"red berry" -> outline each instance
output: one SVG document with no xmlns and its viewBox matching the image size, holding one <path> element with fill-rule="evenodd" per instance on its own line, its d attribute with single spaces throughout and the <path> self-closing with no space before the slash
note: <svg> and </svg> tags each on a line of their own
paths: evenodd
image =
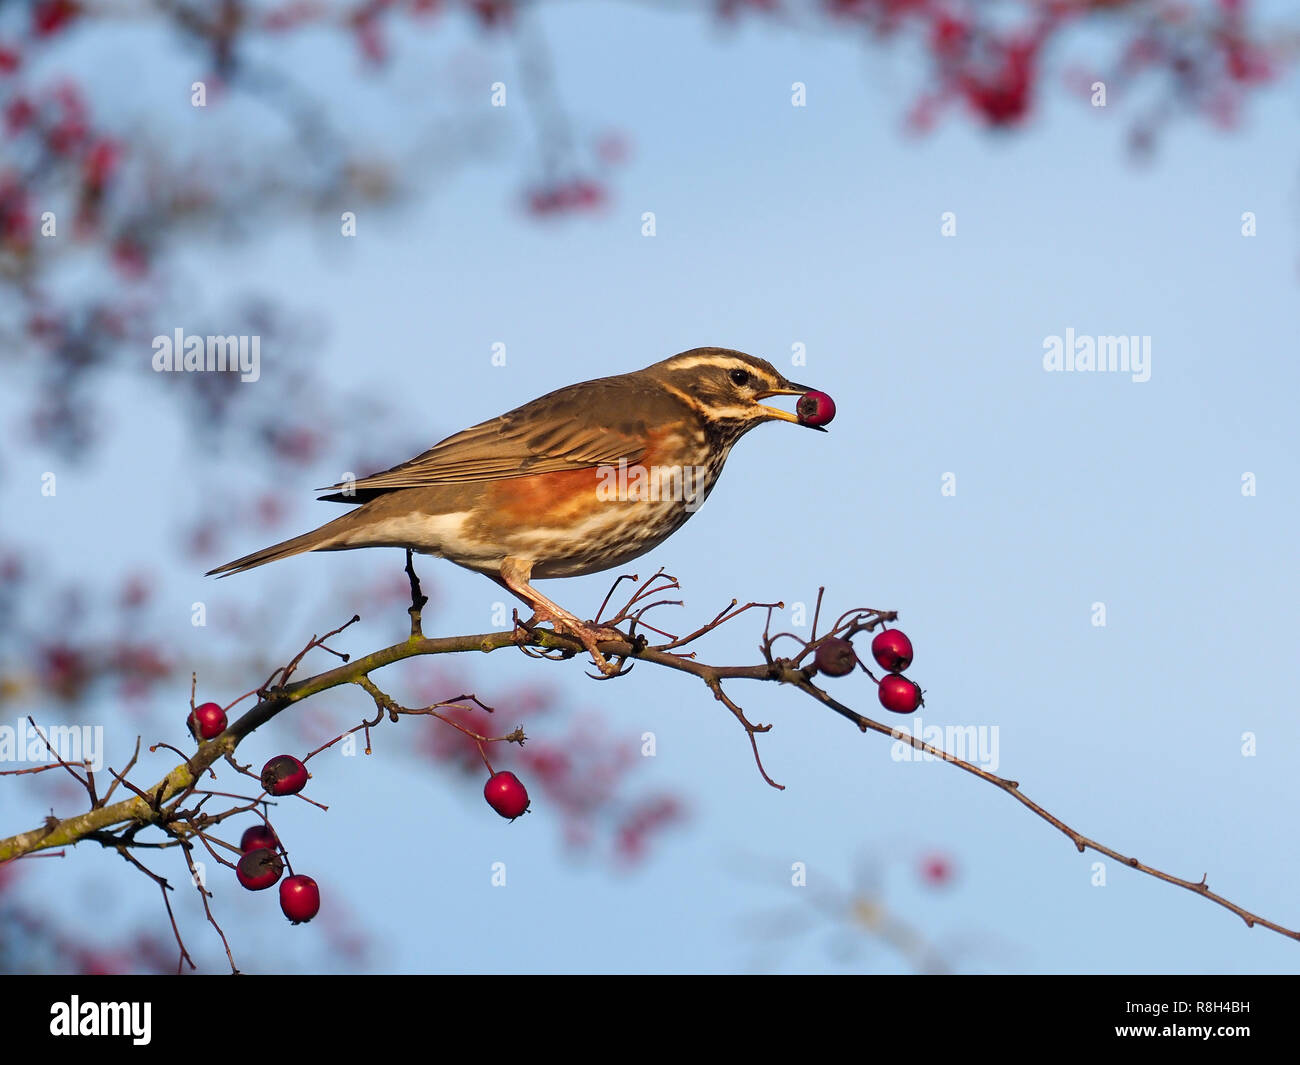
<svg viewBox="0 0 1300 1065">
<path fill-rule="evenodd" d="M 32 29 L 37 37 L 49 36 L 56 33 L 78 16 L 81 6 L 73 0 L 38 0 L 31 12 Z"/>
<path fill-rule="evenodd" d="M 881 704 L 888 710 L 899 713 L 911 713 L 923 704 L 922 691 L 914 682 L 897 674 L 891 674 L 882 679 L 878 688 L 878 694 Z"/>
<path fill-rule="evenodd" d="M 530 803 L 524 786 L 513 773 L 506 771 L 494 773 L 485 785 L 484 796 L 491 807 L 503 817 L 512 820 L 523 814 L 528 808 Z"/>
<path fill-rule="evenodd" d="M 487 28 L 499 27 L 508 27 L 513 16 L 512 0 L 470 0 L 470 6 L 478 16 L 483 26 Z"/>
<path fill-rule="evenodd" d="M 121 151 L 117 143 L 107 138 L 94 143 L 87 153 L 83 162 L 85 184 L 93 189 L 102 190 L 110 178 L 118 167 Z"/>
<path fill-rule="evenodd" d="M 266 763 L 261 774 L 261 783 L 267 793 L 278 796 L 291 795 L 300 792 L 306 785 L 309 775 L 304 764 L 293 756 L 281 755 L 273 758 Z"/>
<path fill-rule="evenodd" d="M 241 858 L 236 868 L 237 879 L 246 889 L 254 891 L 263 890 L 272 886 L 278 881 L 283 871 L 283 862 L 273 849 L 260 848 L 248 852 Z"/>
<path fill-rule="evenodd" d="M 630 153 L 630 147 L 628 141 L 620 134 L 616 132 L 610 132 L 601 136 L 596 144 L 596 153 L 602 162 L 611 165 L 621 164 L 627 161 Z"/>
<path fill-rule="evenodd" d="M 900 673 L 909 667 L 913 659 L 913 647 L 908 637 L 897 629 L 886 629 L 879 633 L 873 640 L 871 647 L 872 655 L 882 668 L 894 673 Z"/>
<path fill-rule="evenodd" d="M 130 235 L 124 235 L 117 239 L 110 250 L 111 259 L 118 270 L 126 276 L 136 278 L 144 276 L 149 270 L 151 250 Z"/>
<path fill-rule="evenodd" d="M 264 849 L 278 850 L 279 846 L 278 838 L 268 824 L 258 824 L 249 827 L 242 835 L 240 842 L 240 850 L 244 853 L 258 849 Z"/>
<path fill-rule="evenodd" d="M 320 895 L 318 886 L 314 879 L 306 875 L 296 874 L 284 880 L 279 889 L 281 908 L 287 918 L 295 925 L 310 921 L 320 910 Z"/>
<path fill-rule="evenodd" d="M 27 96 L 15 95 L 5 107 L 4 114 L 6 129 L 11 135 L 20 132 L 28 126 L 36 116 L 37 108 Z"/>
<path fill-rule="evenodd" d="M 927 883 L 937 886 L 947 883 L 951 879 L 953 872 L 952 864 L 944 854 L 935 853 L 926 856 L 922 861 L 920 871 L 922 877 Z"/>
<path fill-rule="evenodd" d="M 963 52 L 971 38 L 970 30 L 966 22 L 960 18 L 941 12 L 935 20 L 931 27 L 930 47 L 935 54 L 941 57 L 952 57 Z"/>
<path fill-rule="evenodd" d="M 224 732 L 228 724 L 225 712 L 218 704 L 211 702 L 199 705 L 189 716 L 187 723 L 192 733 L 208 741 Z"/>
<path fill-rule="evenodd" d="M 604 189 L 599 183 L 586 179 L 577 179 L 569 186 L 568 195 L 570 205 L 577 208 L 593 208 L 602 206 L 607 196 Z"/>
<path fill-rule="evenodd" d="M 821 427 L 831 422 L 835 416 L 836 410 L 834 402 L 828 394 L 814 390 L 806 393 L 797 401 L 795 411 L 800 423 L 808 426 Z"/>
<path fill-rule="evenodd" d="M 814 664 L 819 671 L 833 677 L 843 676 L 853 671 L 858 661 L 853 647 L 850 641 L 839 637 L 829 637 L 820 643 L 815 653 Z"/>
<path fill-rule="evenodd" d="M 529 194 L 529 210 L 536 215 L 548 214 L 560 208 L 560 199 L 554 191 L 548 188 L 533 189 Z"/>
</svg>

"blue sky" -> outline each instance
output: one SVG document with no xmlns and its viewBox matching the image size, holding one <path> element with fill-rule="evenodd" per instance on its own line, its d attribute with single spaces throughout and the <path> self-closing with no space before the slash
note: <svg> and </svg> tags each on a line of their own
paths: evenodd
<svg viewBox="0 0 1300 1065">
<path fill-rule="evenodd" d="M 920 75 L 904 60 L 826 36 L 716 31 L 694 16 L 575 3 L 542 12 L 561 98 L 583 124 L 627 129 L 635 147 L 605 214 L 555 224 L 524 219 L 515 198 L 529 158 L 519 91 L 507 109 L 506 154 L 441 177 L 434 195 L 392 217 L 362 217 L 355 241 L 290 227 L 239 245 L 192 248 L 206 296 L 261 291 L 323 322 L 322 363 L 339 389 L 382 387 L 409 437 L 430 442 L 570 381 L 638 368 L 689 347 L 720 344 L 761 355 L 835 397 L 840 413 L 827 436 L 767 425 L 738 445 L 709 504 L 643 564 L 677 574 L 693 621 L 735 598 L 810 602 L 824 583 L 832 613 L 856 605 L 897 609 L 918 653 L 910 674 L 927 689 L 926 723 L 997 728 L 1001 773 L 1085 835 L 1212 888 L 1283 925 L 1300 926 L 1300 858 L 1288 844 L 1298 792 L 1290 761 L 1300 736 L 1291 671 L 1300 622 L 1295 608 L 1297 225 L 1294 83 L 1259 98 L 1238 134 L 1175 124 L 1145 167 L 1125 156 L 1123 101 L 1101 113 L 1051 91 L 1027 131 L 996 137 L 955 118 L 921 141 L 900 135 L 901 116 Z M 743 732 L 700 684 L 644 667 L 611 685 L 590 683 L 578 668 L 498 654 L 473 665 L 480 693 L 539 677 L 633 745 L 651 729 L 659 754 L 639 777 L 687 796 L 693 817 L 631 874 L 562 851 L 556 814 L 542 806 L 513 826 L 488 815 L 475 788 L 382 758 L 331 761 L 312 787 L 332 810 L 289 809 L 281 828 L 317 878 L 348 899 L 380 946 L 373 968 L 402 971 L 730 971 L 757 964 L 782 971 L 908 971 L 898 955 L 830 921 L 779 946 L 752 931 L 757 914 L 810 912 L 809 890 L 848 884 L 864 859 L 883 869 L 881 902 L 937 942 L 968 944 L 963 970 L 1057 972 L 1290 972 L 1298 947 L 1184 892 L 1108 863 L 1106 887 L 1092 886 L 1094 860 L 997 790 L 945 765 L 895 763 L 886 739 L 865 735 L 795 693 L 757 685 L 732 691 L 754 719 L 775 724 L 761 746 L 778 794 L 756 774 Z M 97 564 L 123 571 L 157 556 L 210 477 L 232 475 L 215 457 L 178 450 L 179 425 L 127 431 L 61 494 L 57 520 L 25 494 L 10 513 L 55 548 L 81 544 L 88 522 L 104 531 Z M 305 556 L 213 586 L 177 569 L 167 585 L 180 617 L 196 597 L 218 610 L 297 600 L 304 586 L 362 583 L 398 564 L 387 552 Z M 1152 377 L 1043 372 L 1043 339 L 1066 332 L 1150 336 Z M 441 597 L 431 632 L 483 631 L 501 591 L 480 576 L 427 560 Z M 75 854 L 81 885 L 42 871 L 42 890 L 71 906 L 100 893 L 128 913 L 157 902 L 103 854 Z M 233 927 L 290 967 L 328 965 L 274 909 L 228 891 Z M 284 488 L 303 529 L 335 514 L 310 496 L 356 460 L 327 448 L 317 471 Z M 707 660 L 753 662 L 759 626 L 739 622 L 701 647 Z M 935 848 L 953 855 L 960 877 L 943 893 L 922 889 L 912 871 L 917 855 Z M 612 574 L 541 585 L 576 613 L 592 613 Z M 283 652 L 332 621 L 288 607 Z M 870 682 L 848 678 L 832 693 L 878 717 Z M 484 44 L 476 62 L 514 84 L 510 51 Z M 175 640 L 199 661 L 212 651 L 180 620 Z M 149 488 L 123 493 L 120 470 L 149 469 Z M 810 889 L 789 886 L 791 863 L 807 863 Z M 489 886 L 491 862 L 508 863 L 508 887 Z M 808 107 L 790 107 L 791 82 L 808 83 Z M 121 381 L 122 411 L 149 385 Z M 642 211 L 656 212 L 657 236 L 640 236 Z M 1242 212 L 1257 214 L 1258 236 L 1240 236 Z M 275 724 L 249 755 L 275 753 Z M 806 345 L 807 367 L 788 366 L 793 344 Z M 490 365 L 495 341 L 507 344 L 507 366 Z M 957 214 L 957 236 L 939 235 L 947 211 Z M 254 529 L 233 553 L 262 546 Z M 255 452 L 236 466 L 259 476 Z"/>
</svg>

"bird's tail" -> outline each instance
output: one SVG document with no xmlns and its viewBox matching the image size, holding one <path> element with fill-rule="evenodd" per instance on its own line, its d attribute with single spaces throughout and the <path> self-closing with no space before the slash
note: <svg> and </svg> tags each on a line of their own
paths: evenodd
<svg viewBox="0 0 1300 1065">
<path fill-rule="evenodd" d="M 209 571 L 206 575 L 227 576 L 301 553 L 320 550 L 336 550 L 356 545 L 349 535 L 358 523 L 356 519 L 360 511 L 356 509 L 312 531 L 254 552 Z"/>
</svg>

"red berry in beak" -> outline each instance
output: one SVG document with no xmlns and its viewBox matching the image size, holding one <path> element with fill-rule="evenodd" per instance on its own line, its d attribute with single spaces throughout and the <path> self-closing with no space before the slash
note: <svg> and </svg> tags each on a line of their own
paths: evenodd
<svg viewBox="0 0 1300 1065">
<path fill-rule="evenodd" d="M 795 411 L 797 418 L 801 424 L 820 428 L 831 422 L 835 416 L 836 410 L 834 402 L 828 394 L 814 390 L 806 393 L 797 401 Z"/>
</svg>

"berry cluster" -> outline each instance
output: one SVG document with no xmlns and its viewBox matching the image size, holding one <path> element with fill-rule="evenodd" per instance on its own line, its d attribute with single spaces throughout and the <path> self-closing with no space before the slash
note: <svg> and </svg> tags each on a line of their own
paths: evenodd
<svg viewBox="0 0 1300 1065">
<path fill-rule="evenodd" d="M 236 879 L 249 891 L 264 891 L 279 882 L 286 866 L 279 839 L 268 823 L 250 826 L 242 835 L 239 847 L 241 856 L 236 866 Z M 514 773 L 507 771 L 494 772 L 488 764 L 490 776 L 484 788 L 484 798 L 501 817 L 513 820 L 528 811 L 530 803 L 526 788 Z M 310 775 L 304 763 L 293 755 L 280 754 L 267 761 L 260 774 L 260 783 L 267 794 L 279 797 L 297 794 L 307 785 Z M 314 878 L 292 874 L 280 884 L 281 911 L 295 924 L 309 922 L 320 910 L 320 890 Z M 202 742 L 214 739 L 227 730 L 228 720 L 225 710 L 214 701 L 195 706 L 187 719 L 187 726 L 196 739 Z"/>
<path fill-rule="evenodd" d="M 268 824 L 258 824 L 246 829 L 240 841 L 242 856 L 236 868 L 236 876 L 242 886 L 251 891 L 268 889 L 279 881 L 284 869 L 278 837 Z M 290 875 L 281 883 L 279 891 L 282 911 L 293 924 L 309 922 L 320 911 L 320 889 L 313 878 L 300 874 Z"/>
<path fill-rule="evenodd" d="M 280 841 L 269 824 L 261 823 L 249 827 L 242 835 L 239 846 L 241 856 L 236 866 L 236 879 L 249 891 L 264 891 L 279 882 L 285 868 Z M 314 878 L 292 873 L 279 885 L 280 903 L 285 916 L 294 924 L 309 922 L 320 911 L 320 889 Z M 290 755 L 280 755 L 268 760 L 259 777 L 264 790 L 271 795 L 282 796 L 296 794 L 304 788 L 310 775 L 302 761 Z M 194 708 L 186 721 L 190 731 L 199 742 L 211 740 L 222 734 L 229 725 L 225 711 L 218 703 L 206 702 Z"/>
<path fill-rule="evenodd" d="M 908 637 L 899 629 L 883 629 L 872 641 L 871 650 L 873 658 L 889 674 L 877 682 L 879 702 L 887 709 L 897 713 L 911 713 L 923 705 L 922 688 L 901 674 L 913 661 L 913 647 Z M 832 677 L 840 677 L 852 672 L 860 662 L 851 641 L 842 637 L 832 636 L 824 639 L 817 646 L 814 657 L 814 665 L 817 671 Z M 864 671 L 875 680 L 869 669 L 863 666 Z"/>
</svg>

